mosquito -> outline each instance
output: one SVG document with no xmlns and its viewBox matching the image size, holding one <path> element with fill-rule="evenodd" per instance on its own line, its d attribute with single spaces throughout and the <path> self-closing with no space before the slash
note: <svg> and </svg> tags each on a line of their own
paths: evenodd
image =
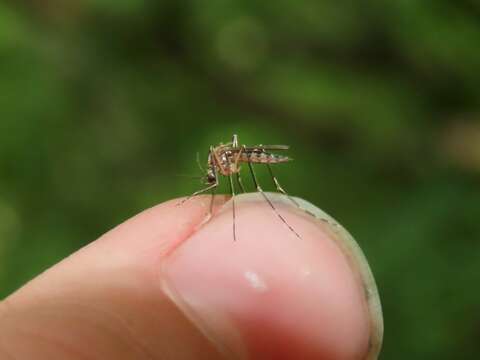
<svg viewBox="0 0 480 360">
<path fill-rule="evenodd" d="M 195 192 L 183 200 L 181 204 L 195 196 L 206 192 L 211 191 L 212 195 L 210 206 L 210 213 L 212 213 L 213 201 L 216 189 L 219 184 L 219 174 L 228 178 L 232 197 L 233 227 L 233 239 L 236 240 L 236 226 L 235 195 L 234 177 L 241 191 L 245 193 L 245 188 L 240 173 L 241 165 L 247 163 L 256 190 L 260 193 L 278 217 L 289 229 L 293 233 L 299 238 L 301 238 L 299 234 L 292 228 L 281 214 L 277 210 L 272 202 L 259 184 L 252 164 L 263 164 L 267 166 L 270 175 L 277 191 L 287 196 L 290 201 L 298 207 L 300 205 L 291 197 L 290 197 L 280 184 L 273 172 L 271 164 L 285 163 L 293 160 L 287 156 L 272 153 L 272 151 L 285 151 L 289 149 L 289 145 L 258 145 L 252 146 L 240 145 L 238 141 L 238 136 L 234 134 L 230 143 L 214 146 L 210 146 L 207 163 L 207 169 L 203 170 L 197 153 L 197 162 L 201 170 L 206 173 L 205 177 L 207 187 Z"/>
</svg>

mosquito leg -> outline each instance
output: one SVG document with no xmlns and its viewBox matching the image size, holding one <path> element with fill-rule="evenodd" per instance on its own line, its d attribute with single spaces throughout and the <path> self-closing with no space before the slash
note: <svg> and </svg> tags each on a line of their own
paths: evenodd
<svg viewBox="0 0 480 360">
<path fill-rule="evenodd" d="M 239 186 L 242 192 L 245 193 L 246 191 L 242 180 L 239 172 L 237 172 L 236 175 L 236 179 Z"/>
<path fill-rule="evenodd" d="M 236 222 L 235 203 L 235 191 L 234 186 L 233 179 L 232 175 L 229 175 L 229 180 L 232 197 L 232 211 L 233 221 L 233 240 L 236 241 Z"/>
<path fill-rule="evenodd" d="M 277 210 L 271 201 L 263 190 L 259 185 L 251 162 L 247 162 L 257 191 L 259 191 L 265 199 L 275 213 L 279 218 L 290 230 L 292 232 L 299 238 L 301 239 L 300 235 L 289 225 L 285 219 Z"/>
<path fill-rule="evenodd" d="M 213 176 L 214 174 L 214 180 L 215 182 L 203 189 L 197 191 L 192 194 L 184 199 L 179 203 L 178 202 L 177 206 L 181 205 L 187 201 L 188 200 L 197 195 L 201 194 L 210 190 L 212 190 L 212 197 L 214 192 L 214 191 L 219 184 L 218 178 L 216 172 L 215 166 L 212 166 Z M 210 159 L 214 153 L 213 151 L 213 147 L 210 147 L 210 153 L 209 158 Z M 212 208 L 213 204 L 213 197 L 212 200 L 210 207 Z M 209 165 L 210 165 L 210 161 L 209 159 Z"/>
<path fill-rule="evenodd" d="M 298 202 L 293 199 L 282 187 L 275 176 L 272 169 L 271 164 L 268 164 L 267 162 L 267 167 L 268 169 L 277 191 L 285 195 L 295 206 L 299 207 L 299 206 Z"/>
<path fill-rule="evenodd" d="M 244 147 L 242 147 L 238 152 L 234 158 L 233 162 L 234 166 L 233 166 L 236 171 L 236 179 L 239 186 L 242 192 L 245 193 L 245 188 L 241 179 L 240 172 L 239 174 L 240 169 L 238 164 L 242 154 L 244 151 Z M 238 141 L 236 135 L 234 135 L 233 143 L 237 145 L 233 145 L 238 147 Z"/>
<path fill-rule="evenodd" d="M 211 216 L 213 213 L 214 198 L 215 196 L 216 187 L 211 189 L 211 198 L 209 210 L 209 215 Z"/>
<path fill-rule="evenodd" d="M 203 189 L 197 191 L 192 194 L 184 199 L 178 204 L 176 205 L 181 205 L 193 197 L 208 191 L 214 189 L 218 186 L 218 181 L 213 184 Z"/>
</svg>

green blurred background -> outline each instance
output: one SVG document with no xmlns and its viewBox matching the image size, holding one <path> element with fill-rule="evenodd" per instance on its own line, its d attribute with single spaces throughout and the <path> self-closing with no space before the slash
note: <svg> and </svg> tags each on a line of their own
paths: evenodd
<svg viewBox="0 0 480 360">
<path fill-rule="evenodd" d="M 177 1 L 94 0 L 82 1 L 9 1 L 0 3 L 0 296 L 4 297 L 32 277 L 135 213 L 168 199 L 187 194 L 201 187 L 200 181 L 176 174 L 199 175 L 195 153 L 205 156 L 209 145 L 227 141 L 237 132 L 242 143 L 290 143 L 293 163 L 276 167 L 279 178 L 291 194 L 307 199 L 337 218 L 351 231 L 369 258 L 383 301 L 386 331 L 382 359 L 477 359 L 480 352 L 480 245 L 480 4 L 473 0 L 444 0 L 384 2 L 375 0 Z M 271 188 L 265 173 L 260 170 L 265 188 Z"/>
</svg>

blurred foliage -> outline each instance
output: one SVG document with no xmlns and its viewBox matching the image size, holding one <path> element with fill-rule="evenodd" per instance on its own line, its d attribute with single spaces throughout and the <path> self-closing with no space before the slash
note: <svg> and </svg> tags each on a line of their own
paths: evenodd
<svg viewBox="0 0 480 360">
<path fill-rule="evenodd" d="M 198 150 L 204 155 L 209 145 L 227 141 L 235 131 L 244 143 L 290 143 L 295 163 L 277 168 L 280 180 L 291 193 L 312 201 L 341 221 L 354 235 L 366 253 L 376 277 L 384 308 L 386 330 L 383 359 L 476 359 L 480 351 L 480 291 L 478 284 L 480 265 L 480 107 L 480 5 L 474 0 L 377 1 L 327 0 L 227 1 L 41 0 L 32 2 L 11 0 L 0 3 L 0 293 L 3 297 L 43 270 L 132 215 L 159 202 L 194 191 L 200 183 L 174 174 L 199 175 L 194 156 Z"/>
</svg>

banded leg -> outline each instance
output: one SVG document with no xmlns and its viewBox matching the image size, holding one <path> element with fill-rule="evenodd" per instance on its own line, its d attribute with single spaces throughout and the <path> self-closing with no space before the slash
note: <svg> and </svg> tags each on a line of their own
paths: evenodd
<svg viewBox="0 0 480 360">
<path fill-rule="evenodd" d="M 256 188 L 262 195 L 280 220 L 290 229 L 290 231 L 294 233 L 297 237 L 301 239 L 300 235 L 289 225 L 285 219 L 277 210 L 271 201 L 260 186 L 259 185 L 251 162 L 247 162 Z"/>
</svg>

